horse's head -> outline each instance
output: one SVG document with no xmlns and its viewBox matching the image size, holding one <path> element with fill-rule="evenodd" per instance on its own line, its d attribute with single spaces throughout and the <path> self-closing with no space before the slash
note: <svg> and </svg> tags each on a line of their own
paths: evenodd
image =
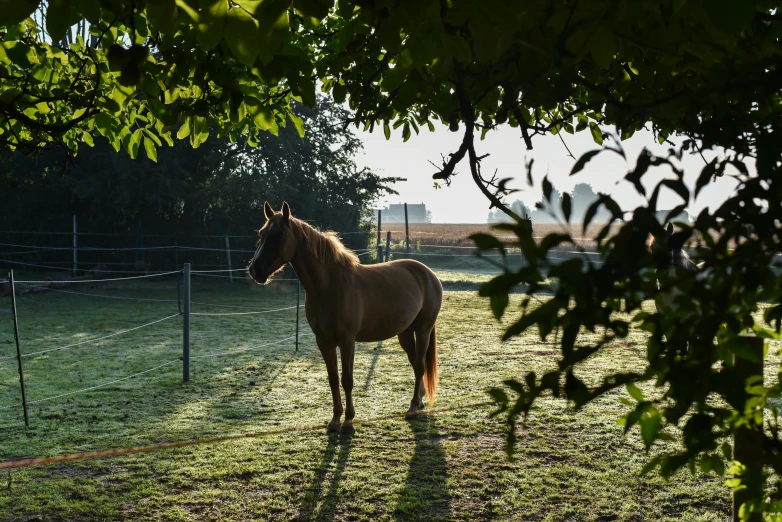
<svg viewBox="0 0 782 522">
<path fill-rule="evenodd" d="M 649 246 L 650 253 L 655 256 L 664 256 L 670 258 L 670 253 L 673 248 L 671 244 L 671 239 L 674 232 L 673 223 L 668 223 L 667 227 L 661 231 L 652 230 Z"/>
<path fill-rule="evenodd" d="M 674 241 L 674 228 L 672 223 L 668 223 L 667 227 L 661 232 L 652 232 L 652 237 L 649 246 L 649 251 L 656 260 L 656 264 L 661 267 L 667 267 L 671 275 L 683 270 L 691 272 L 697 271 L 697 269 L 684 249 L 682 244 L 683 238 L 679 237 L 677 241 Z"/>
<path fill-rule="evenodd" d="M 280 212 L 275 212 L 267 201 L 264 206 L 264 211 L 267 221 L 259 231 L 258 247 L 248 268 L 250 276 L 259 284 L 266 284 L 272 276 L 281 270 L 286 264 L 292 260 L 295 250 L 296 242 L 291 231 L 291 212 L 288 204 L 284 202 Z"/>
</svg>

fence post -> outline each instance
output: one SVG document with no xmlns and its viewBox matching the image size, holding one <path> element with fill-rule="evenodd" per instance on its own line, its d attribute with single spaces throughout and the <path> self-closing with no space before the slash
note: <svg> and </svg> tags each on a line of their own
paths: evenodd
<svg viewBox="0 0 782 522">
<path fill-rule="evenodd" d="M 23 408 L 25 425 L 29 428 L 29 421 L 24 380 L 23 369 L 18 330 L 18 321 L 15 294 L 15 286 L 13 270 L 10 270 L 9 277 L 12 301 L 12 317 L 14 324 L 14 335 L 16 346 L 17 357 Z"/>
<path fill-rule="evenodd" d="M 410 242 L 409 231 L 408 210 L 407 203 L 404 203 L 405 226 L 406 242 L 406 254 L 410 255 L 409 254 L 410 252 Z"/>
<path fill-rule="evenodd" d="M 520 247 L 520 254 L 521 268 L 524 268 L 526 263 L 523 251 Z M 532 230 L 531 219 L 526 213 L 523 215 L 523 219 L 529 223 L 530 229 L 531 230 Z"/>
<path fill-rule="evenodd" d="M 185 263 L 183 273 L 184 288 L 183 295 L 183 382 L 189 382 L 190 376 L 190 325 L 191 269 L 191 263 Z"/>
<path fill-rule="evenodd" d="M 762 425 L 757 424 L 753 419 L 749 425 L 739 427 L 735 432 L 733 458 L 746 466 L 746 474 L 743 479 L 744 484 L 748 487 L 733 493 L 732 520 L 736 522 L 740 520 L 739 511 L 742 504 L 752 497 L 762 498 L 763 490 L 763 468 L 764 458 Z M 734 362 L 736 371 L 741 382 L 742 390 L 746 385 L 747 379 L 759 376 L 761 381 L 753 381 L 753 385 L 763 385 L 764 340 L 755 335 L 740 335 L 735 342 L 743 344 L 742 356 L 737 356 L 734 351 Z M 754 512 L 749 519 L 751 522 L 762 521 L 762 515 Z"/>
<path fill-rule="evenodd" d="M 381 238 L 382 226 L 382 210 L 378 209 L 377 220 L 377 243 L 378 247 L 382 246 Z M 382 262 L 382 257 L 381 260 Z"/>
<path fill-rule="evenodd" d="M 72 244 L 73 242 L 73 274 L 76 275 L 77 271 L 77 216 L 74 214 L 72 217 L 73 239 Z"/>
<path fill-rule="evenodd" d="M 300 305 L 300 295 L 301 285 L 300 281 L 297 275 L 297 297 L 296 320 L 295 345 L 295 351 L 298 352 L 299 342 L 299 327 Z"/>
<path fill-rule="evenodd" d="M 225 241 L 227 257 L 230 280 L 232 283 L 233 281 L 233 275 L 232 268 L 231 253 L 229 239 L 229 238 L 226 234 L 225 239 Z"/>
<path fill-rule="evenodd" d="M 387 231 L 386 241 L 385 254 L 385 261 L 388 262 L 390 258 L 390 249 L 391 231 Z"/>
</svg>

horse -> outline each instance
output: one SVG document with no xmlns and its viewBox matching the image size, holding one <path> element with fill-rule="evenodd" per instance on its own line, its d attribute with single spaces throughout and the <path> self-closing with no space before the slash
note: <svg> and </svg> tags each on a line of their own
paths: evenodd
<svg viewBox="0 0 782 522">
<path fill-rule="evenodd" d="M 424 407 L 422 393 L 426 395 L 430 406 L 434 403 L 438 381 L 436 323 L 442 302 L 443 291 L 441 282 L 429 268 L 416 260 L 399 260 L 371 265 L 361 265 L 358 257 L 344 246 L 334 233 L 320 231 L 293 216 L 286 201 L 278 213 L 266 202 L 264 206 L 266 221 L 260 230 L 257 248 L 248 268 L 249 275 L 257 284 L 266 284 L 289 263 L 306 290 L 305 314 L 325 363 L 333 402 L 333 416 L 327 427 L 327 432 L 354 433 L 353 367 L 356 342 L 378 342 L 396 336 L 414 370 L 414 391 L 407 414 L 414 415 Z M 341 384 L 345 395 L 345 420 L 341 421 L 343 410 L 339 387 L 340 381 L 337 362 L 337 346 L 340 352 L 342 368 Z"/>
<path fill-rule="evenodd" d="M 695 264 L 683 248 L 671 246 L 671 241 L 674 231 L 673 224 L 669 223 L 663 233 L 650 235 L 649 252 L 654 255 L 665 255 L 669 257 L 668 277 L 671 278 L 685 274 L 690 273 L 698 280 L 706 280 L 710 275 L 709 269 L 704 270 L 704 262 Z M 655 301 L 658 313 L 675 313 L 677 309 L 676 302 L 683 293 L 678 287 L 672 286 L 662 292 Z M 659 276 L 657 279 L 658 289 L 662 286 Z"/>
</svg>

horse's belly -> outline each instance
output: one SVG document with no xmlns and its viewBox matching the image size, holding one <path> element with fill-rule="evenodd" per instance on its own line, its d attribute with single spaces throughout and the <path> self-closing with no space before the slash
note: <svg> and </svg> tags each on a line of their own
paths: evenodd
<svg viewBox="0 0 782 522">
<path fill-rule="evenodd" d="M 356 335 L 356 340 L 360 342 L 376 342 L 391 338 L 398 335 L 409 327 L 414 321 L 420 310 L 420 306 L 390 306 L 386 309 L 381 311 L 373 310 L 364 313 L 362 319 L 361 326 Z"/>
</svg>

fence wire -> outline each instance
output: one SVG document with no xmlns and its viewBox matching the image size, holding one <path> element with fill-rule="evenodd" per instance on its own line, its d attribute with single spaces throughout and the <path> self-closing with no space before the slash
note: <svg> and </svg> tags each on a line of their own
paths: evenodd
<svg viewBox="0 0 782 522">
<path fill-rule="evenodd" d="M 218 352 L 194 356 L 191 355 L 190 359 L 197 359 L 221 356 L 230 355 L 247 352 L 274 345 L 281 344 L 281 343 L 295 339 L 296 335 L 292 335 L 287 337 L 279 339 L 275 341 L 260 345 L 243 349 L 223 352 Z"/>
<path fill-rule="evenodd" d="M 96 338 L 88 339 L 78 342 L 50 349 L 33 352 L 30 352 L 21 354 L 22 357 L 28 357 L 68 349 L 82 345 L 103 340 L 109 338 L 114 337 L 134 331 L 160 323 L 181 315 L 179 312 L 166 317 L 138 326 Z M 0 359 L 15 359 L 15 356 L 0 356 Z"/>
<path fill-rule="evenodd" d="M 215 313 L 193 312 L 190 313 L 191 316 L 233 316 L 252 315 L 265 314 L 289 310 L 296 309 L 298 306 L 291 306 L 287 307 L 275 309 L 255 311 L 243 312 L 233 312 Z"/>
</svg>

